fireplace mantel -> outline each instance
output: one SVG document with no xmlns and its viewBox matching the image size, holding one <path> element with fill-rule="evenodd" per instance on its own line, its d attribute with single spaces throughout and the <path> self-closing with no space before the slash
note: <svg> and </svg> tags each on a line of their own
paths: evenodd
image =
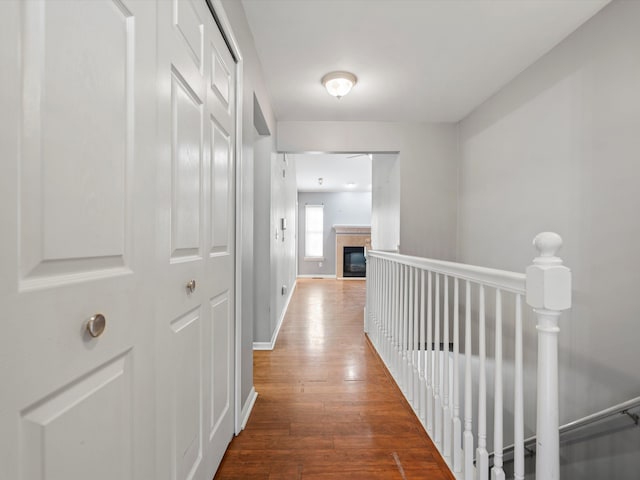
<svg viewBox="0 0 640 480">
<path fill-rule="evenodd" d="M 371 227 L 368 225 L 332 225 L 337 234 L 366 235 L 370 235 L 371 231 Z"/>
</svg>

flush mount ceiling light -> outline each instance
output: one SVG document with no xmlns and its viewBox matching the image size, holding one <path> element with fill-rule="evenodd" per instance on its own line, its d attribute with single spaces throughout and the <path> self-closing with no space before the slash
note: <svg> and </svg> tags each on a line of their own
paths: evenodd
<svg viewBox="0 0 640 480">
<path fill-rule="evenodd" d="M 330 95 L 340 98 L 347 94 L 357 82 L 357 79 L 355 75 L 349 72 L 341 71 L 335 71 L 327 74 L 322 78 L 321 82 L 325 87 Z"/>
</svg>

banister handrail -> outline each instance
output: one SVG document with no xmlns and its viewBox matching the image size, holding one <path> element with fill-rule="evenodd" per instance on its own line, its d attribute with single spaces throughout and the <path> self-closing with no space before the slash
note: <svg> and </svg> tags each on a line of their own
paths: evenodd
<svg viewBox="0 0 640 480">
<path fill-rule="evenodd" d="M 473 282 L 519 294 L 524 294 L 526 285 L 526 274 L 459 263 L 412 256 L 376 250 L 368 250 L 366 255 L 394 261 L 394 262 L 412 267 L 426 269 L 434 272 L 457 277 L 462 280 L 468 280 Z"/>
<path fill-rule="evenodd" d="M 637 414 L 632 414 L 627 411 L 640 406 L 640 396 L 639 396 L 586 416 L 563 425 L 559 429 L 559 435 L 561 435 L 618 414 L 627 414 L 638 426 L 640 419 Z M 537 437 L 534 435 L 524 440 L 525 448 L 535 444 Z M 514 443 L 503 448 L 503 453 L 510 453 L 514 448 Z M 488 456 L 493 457 L 495 452 L 491 452 Z"/>
</svg>

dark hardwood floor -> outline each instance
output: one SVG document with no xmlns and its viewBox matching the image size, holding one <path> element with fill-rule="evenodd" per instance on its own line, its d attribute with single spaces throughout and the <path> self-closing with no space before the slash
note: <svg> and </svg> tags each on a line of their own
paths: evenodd
<svg viewBox="0 0 640 480">
<path fill-rule="evenodd" d="M 390 479 L 453 479 L 453 477 L 363 333 L 363 310 L 365 299 L 365 282 L 328 280 L 299 279 L 274 351 L 254 351 L 254 383 L 259 396 L 245 430 L 233 440 L 214 479 L 322 480 L 335 479 L 363 480 Z"/>
</svg>

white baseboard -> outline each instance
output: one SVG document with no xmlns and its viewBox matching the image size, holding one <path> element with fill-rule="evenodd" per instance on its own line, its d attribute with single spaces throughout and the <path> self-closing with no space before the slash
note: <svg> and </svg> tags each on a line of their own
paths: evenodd
<svg viewBox="0 0 640 480">
<path fill-rule="evenodd" d="M 292 297 L 296 287 L 295 281 L 292 287 L 286 300 L 284 307 L 280 316 L 275 330 L 273 334 L 270 342 L 253 342 L 253 350 L 273 350 L 275 347 L 276 341 L 289 305 L 290 301 Z"/>
<path fill-rule="evenodd" d="M 251 391 L 248 396 L 247 400 L 242 408 L 241 415 L 241 429 L 244 430 L 258 396 L 258 394 L 255 389 L 255 387 L 252 387 Z"/>
<path fill-rule="evenodd" d="M 300 278 L 321 278 L 336 279 L 336 275 L 334 273 L 333 275 L 329 274 L 298 274 L 297 277 Z"/>
</svg>

